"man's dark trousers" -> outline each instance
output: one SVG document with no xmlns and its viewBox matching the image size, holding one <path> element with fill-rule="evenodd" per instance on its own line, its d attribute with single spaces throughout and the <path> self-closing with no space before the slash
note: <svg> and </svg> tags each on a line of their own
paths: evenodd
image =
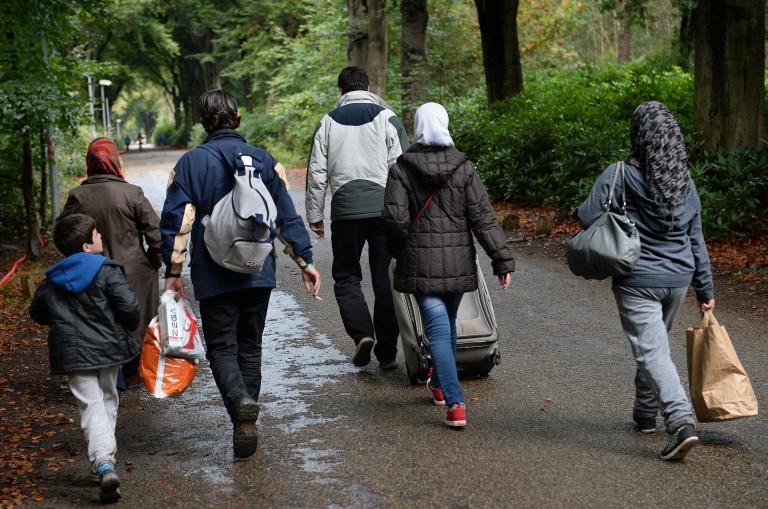
<svg viewBox="0 0 768 509">
<path fill-rule="evenodd" d="M 385 238 L 379 217 L 366 219 L 333 220 L 331 225 L 333 258 L 332 273 L 334 280 L 334 290 L 343 323 L 347 333 L 357 344 L 364 337 L 376 338 L 375 354 L 380 363 L 385 364 L 395 359 L 397 352 L 397 338 L 399 333 L 390 286 L 389 271 L 390 258 L 385 249 Z M 373 321 L 361 288 L 362 273 L 360 259 L 366 241 L 368 245 L 369 264 L 375 300 Z"/>
<path fill-rule="evenodd" d="M 213 375 L 231 419 L 237 404 L 242 398 L 247 396 L 257 401 L 260 393 L 261 377 L 262 338 L 271 291 L 271 288 L 248 288 L 208 298 L 200 301 L 200 310 L 208 358 Z"/>
</svg>

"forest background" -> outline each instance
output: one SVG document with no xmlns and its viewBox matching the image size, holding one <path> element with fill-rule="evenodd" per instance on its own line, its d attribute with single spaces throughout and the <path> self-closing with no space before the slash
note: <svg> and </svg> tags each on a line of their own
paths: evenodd
<svg viewBox="0 0 768 509">
<path fill-rule="evenodd" d="M 51 228 L 51 176 L 61 177 L 59 200 L 85 170 L 84 151 L 93 134 L 106 134 L 101 119 L 109 111 L 111 133 L 122 146 L 124 136 L 158 142 L 162 132 L 169 145 L 184 147 L 200 143 L 205 135 L 197 119 L 197 97 L 207 89 L 222 87 L 237 96 L 242 112 L 241 131 L 250 143 L 267 148 L 287 166 L 303 166 L 316 122 L 337 100 L 336 76 L 348 62 L 367 68 L 374 91 L 383 96 L 404 119 L 409 132 L 414 106 L 431 99 L 447 107 L 456 144 L 474 159 L 493 199 L 570 214 L 604 167 L 629 153 L 629 119 L 636 105 L 653 98 L 664 102 L 677 117 L 685 134 L 693 175 L 701 193 L 706 236 L 713 239 L 764 238 L 768 233 L 768 153 L 765 148 L 765 1 L 761 0 L 401 0 L 223 0 L 219 1 L 187 0 L 6 0 L 1 10 L 0 65 L 0 236 L 26 238 L 28 251 L 35 256 L 39 232 Z M 89 108 L 88 75 L 94 82 L 95 110 Z M 755 270 L 768 270 L 768 260 L 761 260 Z M 52 161 L 46 147 L 56 149 Z M 98 87 L 104 78 L 112 84 Z"/>
</svg>

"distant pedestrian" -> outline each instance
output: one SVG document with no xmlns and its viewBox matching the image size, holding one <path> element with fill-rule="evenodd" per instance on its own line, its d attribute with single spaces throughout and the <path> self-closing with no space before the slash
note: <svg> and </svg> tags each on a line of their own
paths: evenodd
<svg viewBox="0 0 768 509">
<path fill-rule="evenodd" d="M 692 282 L 700 311 L 713 309 L 715 305 L 712 275 L 701 223 L 701 203 L 694 183 L 690 176 L 683 137 L 677 122 L 667 108 L 660 102 L 650 101 L 640 105 L 632 115 L 630 133 L 632 152 L 625 161 L 625 197 L 617 184 L 613 197 L 607 196 L 618 165 L 609 166 L 597 180 L 590 194 L 577 212 L 585 229 L 601 216 L 610 202 L 615 209 L 620 209 L 626 199 L 626 216 L 636 224 L 641 243 L 641 254 L 632 274 L 613 278 L 613 289 L 625 335 L 629 341 L 637 364 L 633 418 L 640 433 L 655 433 L 657 414 L 661 411 L 670 439 L 659 456 L 665 460 L 682 460 L 690 448 L 698 443 L 692 406 L 680 381 L 677 370 L 671 358 L 668 333 L 685 299 L 688 287 Z"/>
<path fill-rule="evenodd" d="M 380 98 L 369 91 L 369 80 L 365 71 L 356 67 L 347 67 L 338 76 L 338 87 L 341 95 L 334 109 L 321 119 L 313 138 L 307 173 L 306 214 L 311 228 L 321 239 L 325 234 L 324 215 L 326 191 L 330 190 L 334 290 L 344 327 L 356 346 L 352 362 L 359 367 L 369 364 L 372 348 L 382 369 L 396 369 L 398 327 L 390 287 L 388 270 L 390 258 L 385 249 L 385 241 L 380 219 L 388 170 L 409 143 L 402 123 L 388 105 Z M 359 259 L 367 242 L 369 265 L 375 301 L 372 319 L 361 288 L 362 272 Z"/>
<path fill-rule="evenodd" d="M 312 251 L 309 235 L 278 172 L 281 165 L 265 150 L 249 145 L 236 130 L 240 123 L 240 115 L 235 98 L 222 90 L 211 90 L 200 97 L 200 117 L 208 136 L 202 145 L 184 154 L 173 169 L 161 218 L 162 248 L 166 269 L 166 288 L 183 295 L 184 287 L 181 276 L 190 234 L 192 243 L 190 268 L 195 297 L 199 300 L 204 335 L 210 367 L 233 425 L 233 443 L 235 457 L 247 457 L 254 453 L 257 446 L 256 422 L 259 414 L 258 400 L 261 384 L 262 340 L 271 291 L 276 286 L 276 267 L 273 253 L 268 256 L 259 273 L 234 272 L 215 262 L 207 246 L 201 219 L 212 214 L 215 205 L 233 189 L 235 168 L 256 172 L 261 182 L 253 185 L 265 186 L 276 207 L 275 226 L 291 246 L 307 291 L 317 297 L 322 279 L 312 263 Z"/>
<path fill-rule="evenodd" d="M 414 142 L 391 169 L 386 187 L 382 220 L 387 236 L 387 247 L 396 261 L 393 286 L 397 291 L 413 294 L 419 306 L 429 341 L 433 370 L 427 385 L 434 403 L 449 406 L 444 423 L 451 427 L 464 427 L 466 423 L 465 397 L 458 379 L 455 357 L 457 337 L 456 318 L 462 294 L 478 289 L 474 235 L 492 260 L 493 271 L 503 289 L 508 288 L 516 264 L 502 229 L 496 219 L 485 189 L 473 164 L 466 155 L 455 148 L 448 129 L 449 115 L 439 103 L 426 103 L 417 109 L 414 120 L 415 132 Z"/>
<path fill-rule="evenodd" d="M 57 220 L 54 230 L 54 244 L 65 257 L 46 273 L 46 278 L 37 289 L 30 308 L 30 314 L 36 322 L 49 326 L 48 340 L 50 365 L 52 374 L 67 376 L 70 389 L 76 399 L 80 417 L 80 426 L 84 433 L 91 475 L 100 485 L 101 502 L 116 502 L 120 497 L 120 480 L 115 471 L 117 446 L 115 436 L 115 428 L 119 399 L 115 385 L 120 365 L 138 356 L 139 346 L 132 334 L 139 322 L 139 306 L 119 264 L 101 255 L 102 241 L 94 219 L 84 214 L 73 214 Z"/>
<path fill-rule="evenodd" d="M 131 141 L 131 140 L 130 136 L 126 135 L 124 139 L 126 153 L 127 151 L 128 153 Z"/>
<path fill-rule="evenodd" d="M 167 140 L 167 136 L 165 132 L 161 132 L 158 137 L 158 140 L 160 148 L 164 148 Z"/>
<path fill-rule="evenodd" d="M 142 151 L 143 147 L 144 139 L 144 137 L 140 131 L 137 136 L 136 141 L 139 147 L 139 151 Z"/>
<path fill-rule="evenodd" d="M 71 189 L 61 217 L 76 213 L 86 214 L 94 218 L 103 240 L 104 254 L 122 265 L 131 288 L 137 297 L 141 308 L 139 326 L 135 333 L 135 340 L 141 345 L 145 328 L 156 314 L 159 303 L 159 278 L 158 271 L 162 264 L 160 249 L 159 217 L 139 186 L 126 182 L 115 143 L 107 138 L 97 138 L 89 144 L 86 157 L 87 177 L 79 186 Z M 128 386 L 139 383 L 138 370 L 138 358 L 123 366 L 121 380 Z"/>
</svg>

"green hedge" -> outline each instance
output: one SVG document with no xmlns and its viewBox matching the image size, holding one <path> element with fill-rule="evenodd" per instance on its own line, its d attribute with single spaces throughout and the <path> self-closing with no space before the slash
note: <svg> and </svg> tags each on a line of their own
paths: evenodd
<svg viewBox="0 0 768 509">
<path fill-rule="evenodd" d="M 486 106 L 482 90 L 475 91 L 466 98 L 448 105 L 451 116 L 451 130 L 458 147 L 468 152 L 475 161 L 493 198 L 529 205 L 554 207 L 565 213 L 572 213 L 585 197 L 598 174 L 613 161 L 624 158 L 630 151 L 629 123 L 633 110 L 642 102 L 653 99 L 664 102 L 677 118 L 690 149 L 691 170 L 701 191 L 706 235 L 718 238 L 765 232 L 767 195 L 766 155 L 747 152 L 707 153 L 700 150 L 693 135 L 693 75 L 661 60 L 645 60 L 622 66 L 585 67 L 551 74 L 529 73 L 526 77 L 526 88 L 521 94 L 499 105 Z"/>
</svg>

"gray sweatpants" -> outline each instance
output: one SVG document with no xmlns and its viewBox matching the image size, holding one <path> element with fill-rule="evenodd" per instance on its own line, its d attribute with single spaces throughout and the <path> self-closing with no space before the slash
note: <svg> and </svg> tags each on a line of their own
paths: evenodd
<svg viewBox="0 0 768 509">
<path fill-rule="evenodd" d="M 115 426 L 119 400 L 116 384 L 119 366 L 94 370 L 72 372 L 68 376 L 69 384 L 71 391 L 75 397 L 80 414 L 80 425 L 85 437 L 88 455 L 92 473 L 96 472 L 101 463 L 108 462 L 114 465 L 116 452 Z"/>
<path fill-rule="evenodd" d="M 633 418 L 642 418 L 655 417 L 661 409 L 667 431 L 672 432 L 683 424 L 695 424 L 692 407 L 680 380 L 676 367 L 671 358 L 668 333 L 685 299 L 688 287 L 672 288 L 653 288 L 614 286 L 613 290 L 619 310 L 623 330 L 630 343 L 637 366 L 635 381 L 636 396 L 633 414 Z"/>
</svg>

